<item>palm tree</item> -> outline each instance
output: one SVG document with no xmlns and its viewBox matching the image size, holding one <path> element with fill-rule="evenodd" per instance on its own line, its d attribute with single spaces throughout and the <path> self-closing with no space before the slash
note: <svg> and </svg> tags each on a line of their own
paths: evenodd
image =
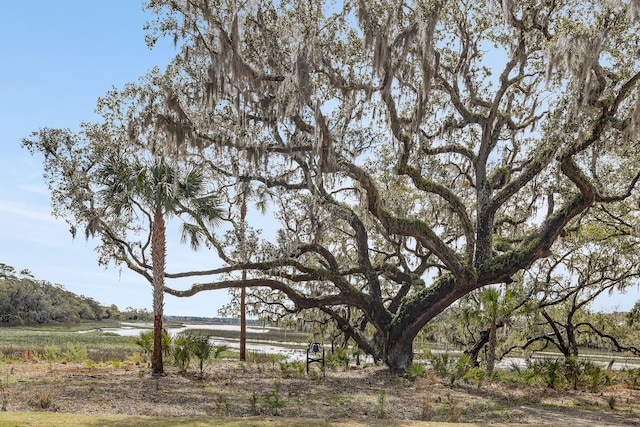
<svg viewBox="0 0 640 427">
<path fill-rule="evenodd" d="M 493 372 L 495 364 L 495 352 L 497 345 L 497 322 L 499 298 L 499 291 L 494 288 L 485 288 L 479 293 L 480 302 L 483 306 L 485 315 L 489 318 L 490 325 L 487 357 L 486 364 L 486 374 L 487 378 L 490 378 Z"/>
<path fill-rule="evenodd" d="M 479 293 L 479 300 L 481 313 L 489 322 L 489 334 L 486 364 L 486 377 L 491 378 L 495 365 L 495 359 L 497 343 L 497 323 L 511 314 L 515 307 L 514 302 L 516 298 L 516 293 L 512 290 L 508 289 L 503 293 L 498 289 L 494 287 L 488 287 L 482 289 Z"/>
<path fill-rule="evenodd" d="M 214 227 L 222 214 L 216 197 L 205 192 L 206 188 L 202 170 L 194 166 L 181 178 L 177 168 L 167 162 L 163 156 L 148 162 L 137 160 L 132 162 L 121 156 L 111 156 L 104 164 L 99 173 L 102 190 L 99 194 L 109 202 L 104 203 L 117 215 L 137 210 L 147 216 L 150 224 L 149 237 L 151 248 L 151 281 L 153 292 L 154 331 L 153 340 L 152 367 L 154 375 L 163 374 L 163 356 L 162 345 L 164 292 L 166 256 L 166 219 L 175 215 L 193 217 Z"/>
</svg>

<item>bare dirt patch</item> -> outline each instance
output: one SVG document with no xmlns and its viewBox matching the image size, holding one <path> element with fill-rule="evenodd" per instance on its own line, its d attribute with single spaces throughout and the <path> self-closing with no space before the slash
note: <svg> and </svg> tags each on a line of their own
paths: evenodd
<svg viewBox="0 0 640 427">
<path fill-rule="evenodd" d="M 515 424 L 589 426 L 600 425 L 619 426 L 640 425 L 640 390 L 619 386 L 605 387 L 596 393 L 499 383 L 483 385 L 480 389 L 470 385 L 448 387 L 432 374 L 412 380 L 389 375 L 385 368 L 373 367 L 345 370 L 339 368 L 328 370 L 325 377 L 318 375 L 310 377 L 300 373 L 284 373 L 278 364 L 245 364 L 237 362 L 213 362 L 206 366 L 204 378 L 180 374 L 172 367 L 168 367 L 164 376 L 155 379 L 148 368 L 126 363 L 119 367 L 37 363 L 6 364 L 0 366 L 3 384 L 4 403 L 9 411 L 52 411 L 87 414 L 119 414 L 175 417 L 180 416 L 244 417 L 259 415 L 312 418 L 327 420 L 351 419 L 356 421 L 380 419 L 467 422 L 501 425 Z"/>
</svg>

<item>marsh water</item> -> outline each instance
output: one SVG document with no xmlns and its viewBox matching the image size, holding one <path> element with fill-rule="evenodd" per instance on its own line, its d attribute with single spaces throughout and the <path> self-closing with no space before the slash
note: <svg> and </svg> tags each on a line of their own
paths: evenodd
<svg viewBox="0 0 640 427">
<path fill-rule="evenodd" d="M 268 333 L 273 330 L 284 331 L 283 329 L 271 327 L 249 326 L 246 331 L 254 336 L 264 334 L 266 339 L 252 338 L 247 340 L 246 345 L 247 351 L 268 354 L 279 354 L 285 356 L 287 361 L 306 361 L 306 351 L 308 343 L 289 341 L 276 341 L 267 339 Z M 201 324 L 183 324 L 179 326 L 166 328 L 169 335 L 173 337 L 191 329 L 207 330 L 213 333 L 209 340 L 213 346 L 225 346 L 230 349 L 240 349 L 239 335 L 240 329 L 240 324 L 200 323 Z M 102 333 L 112 333 L 122 336 L 134 337 L 153 328 L 153 323 L 121 323 L 119 327 L 98 328 Z M 613 359 L 612 369 L 633 369 L 640 368 L 640 358 L 624 357 L 617 354 L 612 354 L 607 356 L 599 356 L 594 362 L 605 367 Z M 501 368 L 509 368 L 516 365 L 522 368 L 526 366 L 526 359 L 518 357 L 505 357 L 495 365 Z M 227 332 L 232 331 L 238 331 L 238 338 L 215 336 L 215 331 Z M 538 352 L 535 357 L 540 358 L 557 358 L 562 356 L 557 353 L 545 352 Z M 372 359 L 361 356 L 363 363 L 372 363 Z M 448 350 L 430 350 L 434 353 L 441 353 L 448 352 Z M 450 351 L 455 354 L 460 352 Z M 81 332 L 91 332 L 95 330 Z M 427 362 L 415 360 L 417 362 Z"/>
<path fill-rule="evenodd" d="M 265 339 L 247 339 L 246 346 L 247 351 L 259 353 L 274 354 L 280 354 L 285 356 L 288 361 L 304 361 L 306 357 L 306 352 L 307 344 L 298 342 L 288 341 L 276 341 Z M 170 327 L 166 328 L 167 333 L 172 337 L 191 329 L 205 329 L 214 333 L 217 331 L 237 331 L 239 336 L 240 329 L 240 325 L 236 324 L 207 324 L 183 324 L 178 327 Z M 113 333 L 122 336 L 127 336 L 134 337 L 153 328 L 153 324 L 149 323 L 121 323 L 121 327 L 111 327 L 97 329 L 104 333 Z M 230 349 L 240 349 L 240 342 L 239 338 L 231 338 L 212 335 L 209 340 L 212 345 L 217 346 L 226 346 Z M 274 328 L 256 327 L 252 326 L 247 328 L 247 332 L 256 335 L 263 334 L 267 335 Z M 84 332 L 96 331 L 95 329 L 90 331 L 81 331 Z"/>
</svg>

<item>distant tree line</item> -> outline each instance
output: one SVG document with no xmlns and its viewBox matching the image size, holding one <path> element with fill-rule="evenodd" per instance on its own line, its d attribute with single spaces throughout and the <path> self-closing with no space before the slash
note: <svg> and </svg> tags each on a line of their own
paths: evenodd
<svg viewBox="0 0 640 427">
<path fill-rule="evenodd" d="M 105 307 L 90 297 L 80 296 L 67 290 L 61 285 L 35 279 L 28 270 L 17 271 L 12 267 L 0 262 L 0 324 L 25 324 L 62 323 L 72 323 L 87 320 L 115 319 L 122 320 L 151 320 L 151 314 L 149 310 L 128 308 L 121 312 L 116 305 Z"/>
</svg>

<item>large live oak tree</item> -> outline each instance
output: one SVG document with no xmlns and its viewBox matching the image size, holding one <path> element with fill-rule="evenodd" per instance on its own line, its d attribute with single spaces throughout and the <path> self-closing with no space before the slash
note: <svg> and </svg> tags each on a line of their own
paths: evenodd
<svg viewBox="0 0 640 427">
<path fill-rule="evenodd" d="M 184 291 L 166 288 L 172 295 L 189 296 L 208 289 L 260 287 L 257 302 L 287 313 L 314 308 L 331 317 L 360 347 L 400 373 L 412 364 L 412 341 L 424 325 L 459 298 L 486 285 L 510 282 L 513 275 L 545 257 L 565 228 L 596 204 L 622 203 L 634 192 L 640 168 L 636 154 L 638 147 L 640 61 L 636 41 L 639 28 L 640 2 L 609 0 L 544 0 L 468 2 L 426 1 L 347 1 L 334 6 L 321 1 L 245 1 L 152 0 L 147 7 L 159 16 L 150 26 L 149 42 L 168 35 L 181 50 L 162 78 L 150 79 L 150 91 L 141 90 L 130 99 L 128 131 L 132 141 L 154 129 L 171 136 L 168 140 L 144 139 L 149 144 L 170 144 L 179 153 L 188 148 L 199 148 L 217 174 L 233 181 L 250 182 L 272 190 L 280 224 L 276 241 L 252 248 L 250 256 L 230 256 L 233 251 L 211 233 L 206 235 L 228 266 L 199 273 L 222 276 Z M 232 273 L 246 271 L 249 278 L 244 280 Z"/>
<path fill-rule="evenodd" d="M 399 372 L 412 364 L 412 341 L 423 326 L 450 304 L 471 291 L 490 284 L 510 282 L 512 275 L 548 255 L 551 247 L 569 223 L 595 204 L 620 202 L 633 193 L 638 176 L 637 145 L 639 60 L 635 38 L 638 28 L 638 2 L 596 1 L 413 2 L 409 1 L 349 2 L 331 7 L 322 2 L 253 2 L 153 1 L 149 7 L 160 14 L 153 34 L 171 36 L 181 48 L 174 83 L 183 89 L 171 93 L 166 114 L 179 132 L 178 144 L 216 148 L 233 159 L 219 171 L 279 190 L 283 201 L 281 242 L 294 249 L 287 256 L 237 267 L 263 274 L 247 281 L 223 280 L 199 285 L 175 295 L 191 295 L 206 289 L 245 285 L 264 285 L 287 295 L 290 305 L 268 295 L 262 297 L 291 311 L 319 307 L 335 319 L 361 347 Z M 344 306 L 356 307 L 376 332 L 371 336 L 344 316 Z"/>
</svg>

